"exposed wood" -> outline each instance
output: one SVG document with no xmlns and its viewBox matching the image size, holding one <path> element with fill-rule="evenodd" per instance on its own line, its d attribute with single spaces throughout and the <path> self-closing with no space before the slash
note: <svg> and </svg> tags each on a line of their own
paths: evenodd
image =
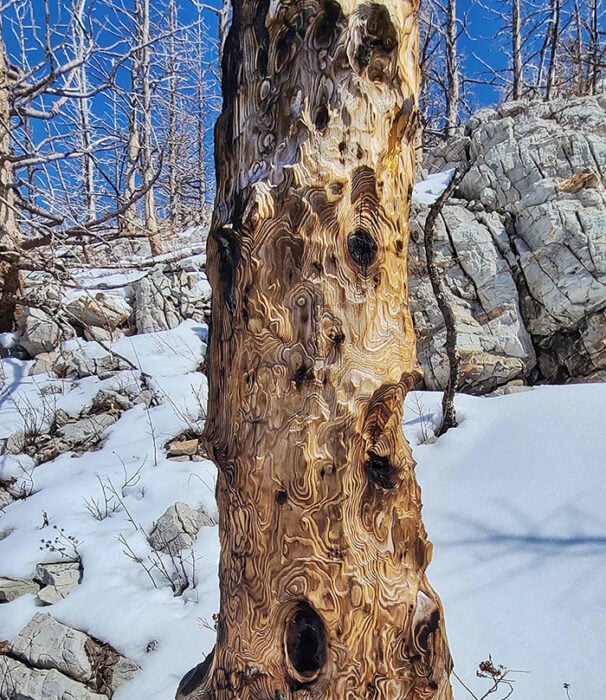
<svg viewBox="0 0 606 700">
<path fill-rule="evenodd" d="M 418 2 L 387 0 L 384 4 L 363 2 L 235 0 L 223 61 L 224 110 L 216 128 L 217 197 L 209 242 L 207 271 L 213 290 L 212 325 L 209 349 L 210 395 L 204 441 L 218 468 L 221 604 L 215 653 L 184 679 L 178 698 L 272 700 L 451 699 L 449 657 L 440 602 L 425 574 L 432 553 L 421 519 L 421 500 L 410 449 L 401 428 L 404 395 L 419 380 L 413 327 L 407 300 L 408 219 L 413 182 L 418 88 Z"/>
</svg>

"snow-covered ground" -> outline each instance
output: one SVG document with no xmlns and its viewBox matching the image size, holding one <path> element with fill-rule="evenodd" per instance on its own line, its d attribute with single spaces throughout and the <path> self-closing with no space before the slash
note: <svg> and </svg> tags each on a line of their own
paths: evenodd
<svg viewBox="0 0 606 700">
<path fill-rule="evenodd" d="M 518 700 L 566 700 L 565 682 L 573 700 L 604 697 L 606 676 L 602 660 L 603 635 L 606 628 L 606 441 L 603 418 L 606 413 L 606 384 L 538 388 L 510 396 L 490 398 L 457 397 L 460 425 L 432 444 L 425 440 L 438 416 L 440 395 L 418 391 L 408 397 L 404 429 L 413 445 L 423 492 L 425 524 L 435 549 L 428 577 L 443 599 L 449 639 L 458 674 L 480 697 L 489 685 L 475 676 L 476 665 L 491 654 L 494 662 L 525 673 L 512 674 Z M 193 584 L 178 598 L 160 575 L 152 582 L 141 565 L 125 554 L 125 542 L 143 559 L 153 554 L 144 534 L 176 500 L 203 507 L 214 517 L 214 466 L 209 462 L 177 462 L 166 458 L 165 443 L 185 429 L 198 426 L 206 398 L 206 378 L 197 370 L 207 332 L 205 326 L 187 321 L 173 331 L 122 338 L 112 347 L 148 374 L 161 403 L 147 410 L 142 404 L 126 411 L 110 429 L 101 449 L 76 456 L 67 453 L 34 469 L 29 457 L 0 456 L 0 478 L 16 477 L 33 494 L 8 506 L 0 517 L 0 531 L 13 531 L 0 542 L 0 577 L 32 578 L 37 563 L 57 558 L 40 543 L 56 537 L 55 525 L 76 540 L 84 571 L 82 583 L 60 602 L 43 611 L 106 642 L 141 665 L 143 671 L 114 695 L 115 700 L 170 700 L 183 673 L 193 667 L 214 644 L 213 615 L 218 609 L 216 527 L 203 527 L 184 564 Z M 0 393 L 0 438 L 22 429 L 26 420 L 44 430 L 57 408 L 77 416 L 101 387 L 123 390 L 140 387 L 139 372 L 125 371 L 102 381 L 95 377 L 73 380 L 28 375 L 31 363 L 10 359 L 2 361 L 4 386 Z M 39 609 L 32 593 L 0 606 L 0 640 L 12 638 Z M 102 500 L 101 485 L 111 484 L 120 496 L 106 519 L 94 519 L 86 505 Z M 81 343 L 83 353 L 103 354 L 95 343 Z M 453 679 L 457 700 L 471 696 Z M 169 570 L 174 563 L 162 555 Z"/>
<path fill-rule="evenodd" d="M 460 425 L 433 444 L 418 445 L 413 451 L 418 462 L 417 475 L 423 489 L 424 521 L 434 548 L 434 560 L 428 570 L 430 581 L 442 597 L 449 640 L 458 675 L 480 696 L 490 685 L 474 676 L 478 663 L 491 655 L 494 663 L 525 672 L 509 676 L 515 680 L 514 698 L 521 700 L 566 700 L 565 682 L 572 700 L 596 699 L 606 697 L 606 669 L 601 659 L 606 622 L 606 515 L 606 383 L 538 388 L 510 396 L 487 398 L 457 397 Z M 423 394 L 420 399 L 429 411 L 439 412 L 439 397 L 435 394 Z M 453 680 L 457 699 L 470 698 L 457 681 Z M 407 414 L 414 423 L 406 430 L 410 436 L 418 429 L 419 417 Z M 418 411 L 411 395 L 407 405 Z"/>
</svg>

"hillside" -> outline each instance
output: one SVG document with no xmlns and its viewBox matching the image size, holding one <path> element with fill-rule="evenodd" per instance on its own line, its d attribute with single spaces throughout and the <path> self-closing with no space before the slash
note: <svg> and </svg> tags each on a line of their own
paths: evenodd
<svg viewBox="0 0 606 700">
<path fill-rule="evenodd" d="M 27 424 L 43 434 L 56 420 L 73 421 L 89 410 L 100 390 L 118 393 L 109 408 L 112 424 L 100 430 L 93 452 L 80 445 L 36 467 L 32 457 L 4 454 L 1 474 L 7 491 L 23 496 L 6 506 L 1 519 L 0 576 L 31 582 L 42 563 L 78 561 L 81 581 L 56 602 L 41 609 L 36 585 L 0 608 L 0 638 L 12 641 L 35 614 L 47 614 L 108 644 L 143 669 L 114 693 L 115 700 L 169 700 L 181 675 L 211 649 L 214 635 L 213 616 L 218 607 L 216 514 L 213 499 L 214 467 L 210 462 L 168 457 L 165 445 L 181 433 L 198 427 L 206 395 L 205 377 L 196 371 L 206 330 L 190 320 L 174 330 L 122 338 L 112 346 L 120 354 L 137 362 L 157 400 L 147 407 L 142 392 L 140 372 L 121 370 L 108 377 L 58 378 L 48 374 L 27 375 L 33 363 L 4 359 L 5 389 L 0 424 L 1 437 L 8 438 Z M 544 387 L 510 396 L 491 398 L 458 397 L 460 426 L 430 445 L 426 444 L 438 417 L 439 393 L 415 392 L 408 397 L 404 428 L 413 445 L 424 496 L 426 527 L 434 544 L 433 583 L 443 598 L 456 672 L 475 688 L 487 686 L 474 676 L 476 665 L 490 654 L 495 662 L 530 673 L 514 675 L 518 699 L 565 698 L 562 683 L 570 683 L 575 697 L 599 697 L 606 680 L 601 670 L 600 641 L 606 620 L 606 601 L 600 581 L 606 574 L 605 508 L 606 488 L 602 475 L 606 441 L 602 425 L 606 404 L 606 385 Z M 156 552 L 147 539 L 160 517 L 175 503 L 186 503 L 164 540 L 182 537 L 173 553 Z M 95 343 L 70 341 L 65 348 L 89 358 L 105 354 Z M 20 666 L 4 677 L 0 698 L 12 698 L 10 682 L 18 683 Z M 44 663 L 61 669 L 65 677 L 79 677 L 72 667 L 55 659 Z M 63 554 L 51 543 L 73 537 Z M 42 667 L 41 661 L 19 654 L 29 667 Z M 467 697 L 459 686 L 457 698 Z M 69 656 L 60 648 L 59 659 Z"/>
<path fill-rule="evenodd" d="M 606 625 L 606 598 L 601 581 L 606 574 L 606 483 L 604 477 L 606 390 L 606 199 L 606 138 L 603 97 L 527 108 L 513 105 L 477 114 L 455 138 L 425 158 L 425 169 L 438 173 L 466 161 L 471 169 L 438 224 L 439 262 L 457 311 L 462 378 L 457 404 L 459 426 L 437 440 L 433 432 L 440 420 L 440 392 L 412 391 L 407 398 L 403 429 L 412 445 L 423 496 L 425 525 L 435 550 L 428 577 L 442 598 L 456 674 L 479 699 L 495 680 L 475 676 L 480 661 L 505 666 L 517 700 L 600 699 L 606 686 L 601 655 L 601 637 Z M 0 336 L 0 699 L 170 700 L 181 677 L 213 648 L 218 601 L 215 466 L 203 456 L 198 438 L 206 413 L 207 389 L 205 358 L 210 291 L 204 272 L 203 229 L 195 226 L 170 243 L 174 251 L 154 258 L 116 246 L 90 267 L 71 267 L 69 284 L 61 285 L 46 271 L 29 274 L 26 292 L 32 304 L 21 316 L 19 332 Z M 443 325 L 428 287 L 419 236 L 432 189 L 443 187 L 446 177 L 418 187 L 411 250 L 411 297 L 427 389 L 439 389 L 444 382 Z M 453 677 L 456 700 L 473 696 Z M 511 688 L 502 681 L 493 698 L 504 698 Z"/>
</svg>

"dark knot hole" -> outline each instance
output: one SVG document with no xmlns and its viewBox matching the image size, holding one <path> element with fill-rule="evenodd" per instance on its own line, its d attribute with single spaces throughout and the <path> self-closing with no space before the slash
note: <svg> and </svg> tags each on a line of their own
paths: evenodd
<svg viewBox="0 0 606 700">
<path fill-rule="evenodd" d="M 286 649 L 289 662 L 301 681 L 310 682 L 315 679 L 326 660 L 327 648 L 325 626 L 317 612 L 307 602 L 300 602 L 287 621 L 286 634 Z"/>
<path fill-rule="evenodd" d="M 360 267 L 365 269 L 373 263 L 377 255 L 378 249 L 377 243 L 372 237 L 369 232 L 363 229 L 358 229 L 349 235 L 347 241 L 348 250 L 351 257 Z"/>
<path fill-rule="evenodd" d="M 369 452 L 365 467 L 370 479 L 379 486 L 385 489 L 392 489 L 396 484 L 396 470 L 391 463 L 388 457 L 380 456 L 373 452 Z"/>
</svg>

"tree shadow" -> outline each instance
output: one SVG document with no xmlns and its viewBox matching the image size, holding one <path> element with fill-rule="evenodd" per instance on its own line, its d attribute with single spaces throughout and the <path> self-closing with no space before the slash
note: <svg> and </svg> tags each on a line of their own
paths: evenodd
<svg viewBox="0 0 606 700">
<path fill-rule="evenodd" d="M 24 370 L 24 363 L 21 361 L 9 358 L 5 358 L 3 361 L 3 369 L 7 367 L 12 368 L 10 379 L 0 389 L 0 410 L 4 405 L 12 396 L 22 381 L 25 375 Z M 7 374 L 3 371 L 3 376 Z"/>
<path fill-rule="evenodd" d="M 505 509 L 509 518 L 509 523 L 498 522 L 496 517 L 492 521 L 450 510 L 433 510 L 434 525 L 429 530 L 437 558 L 442 551 L 449 566 L 453 565 L 452 557 L 447 556 L 456 553 L 456 559 L 464 559 L 467 569 L 484 570 L 476 585 L 466 589 L 467 594 L 492 586 L 515 581 L 523 574 L 544 568 L 548 571 L 553 563 L 560 561 L 570 567 L 581 566 L 584 559 L 597 574 L 602 571 L 604 563 L 588 561 L 606 558 L 606 523 L 602 517 L 581 509 L 573 502 L 569 502 L 540 518 L 535 519 L 526 510 L 504 499 L 495 502 L 495 511 Z M 468 584 L 476 575 L 474 571 L 469 571 L 464 576 Z M 438 535 L 431 536 L 431 529 L 449 533 L 446 537 Z M 553 579 L 550 583 L 557 590 L 557 581 Z M 468 552 L 469 556 L 462 557 L 462 552 Z M 440 523 L 438 528 L 435 524 L 436 517 Z"/>
</svg>

